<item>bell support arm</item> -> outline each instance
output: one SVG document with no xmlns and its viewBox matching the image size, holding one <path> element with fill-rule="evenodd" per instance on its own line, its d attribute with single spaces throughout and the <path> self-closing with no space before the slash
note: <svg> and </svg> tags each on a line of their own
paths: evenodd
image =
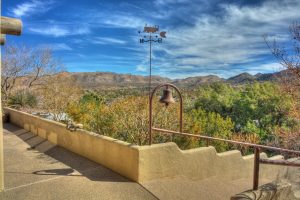
<svg viewBox="0 0 300 200">
<path fill-rule="evenodd" d="M 171 88 L 175 89 L 179 96 L 180 102 L 180 132 L 182 132 L 183 126 L 183 99 L 180 91 L 175 85 L 168 83 L 164 83 L 159 85 L 154 88 L 150 96 L 149 103 L 149 145 L 153 144 L 152 143 L 152 133 L 153 125 L 152 114 L 153 102 L 153 98 L 158 89 L 159 89 L 165 86 L 167 87 L 171 87 Z"/>
</svg>

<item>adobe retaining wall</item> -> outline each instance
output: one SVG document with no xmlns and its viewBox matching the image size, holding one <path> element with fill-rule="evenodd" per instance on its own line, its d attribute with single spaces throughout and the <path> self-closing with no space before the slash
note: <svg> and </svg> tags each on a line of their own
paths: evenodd
<svg viewBox="0 0 300 200">
<path fill-rule="evenodd" d="M 122 141 L 83 130 L 71 131 L 67 130 L 65 125 L 60 123 L 45 119 L 9 108 L 5 108 L 4 111 L 9 114 L 11 123 L 23 128 L 48 140 L 51 142 L 109 168 L 118 173 L 136 182 L 143 182 L 156 179 L 165 178 L 170 178 L 178 176 L 182 176 L 196 180 L 217 176 L 221 179 L 233 180 L 243 178 L 248 178 L 251 182 L 253 174 L 253 155 L 243 157 L 238 150 L 221 153 L 217 153 L 214 147 L 204 147 L 181 151 L 175 143 L 154 144 L 150 146 L 139 146 L 130 144 Z M 284 167 L 260 165 L 260 178 L 267 178 L 273 180 L 283 175 Z M 270 159 L 281 159 L 281 156 L 277 156 Z M 262 157 L 266 158 L 266 154 L 261 154 Z"/>
<path fill-rule="evenodd" d="M 100 164 L 101 164 L 124 176 L 136 181 L 138 180 L 138 147 L 125 142 L 101 135 L 83 130 L 72 131 L 72 132 L 66 129 L 66 125 L 53 121 L 15 110 L 9 108 L 5 108 L 4 111 L 9 114 L 10 123 L 14 124 L 50 141 L 51 142 Z"/>
</svg>

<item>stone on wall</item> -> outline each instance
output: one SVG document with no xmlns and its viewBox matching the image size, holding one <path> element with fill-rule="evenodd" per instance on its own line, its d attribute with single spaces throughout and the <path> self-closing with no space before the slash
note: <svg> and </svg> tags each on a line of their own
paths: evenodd
<svg viewBox="0 0 300 200">
<path fill-rule="evenodd" d="M 297 198 L 293 195 L 291 182 L 290 184 L 287 180 L 280 180 L 282 181 L 274 182 L 260 186 L 258 190 L 250 190 L 236 195 L 231 198 L 231 200 L 297 200 Z"/>
</svg>

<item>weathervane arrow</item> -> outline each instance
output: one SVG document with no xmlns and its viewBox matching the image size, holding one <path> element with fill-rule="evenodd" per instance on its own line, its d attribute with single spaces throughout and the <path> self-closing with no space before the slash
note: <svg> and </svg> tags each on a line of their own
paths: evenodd
<svg viewBox="0 0 300 200">
<path fill-rule="evenodd" d="M 162 38 L 166 38 L 166 33 L 167 32 L 163 31 L 161 33 L 160 31 L 160 35 Z"/>
</svg>

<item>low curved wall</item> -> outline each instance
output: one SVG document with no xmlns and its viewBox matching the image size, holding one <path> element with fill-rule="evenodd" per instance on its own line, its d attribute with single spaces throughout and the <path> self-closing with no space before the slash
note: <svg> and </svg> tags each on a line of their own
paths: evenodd
<svg viewBox="0 0 300 200">
<path fill-rule="evenodd" d="M 253 171 L 253 155 L 243 157 L 239 151 L 230 151 L 222 153 L 217 153 L 214 147 L 204 147 L 181 151 L 175 143 L 156 144 L 149 146 L 140 146 L 134 145 L 118 140 L 83 130 L 71 131 L 67 130 L 65 125 L 35 116 L 9 108 L 4 108 L 5 112 L 9 114 L 11 123 L 19 126 L 50 141 L 51 142 L 105 166 L 122 175 L 134 181 L 141 182 L 163 178 L 170 178 L 178 176 L 183 176 L 188 178 L 197 180 L 212 177 L 216 177 L 223 179 L 233 180 L 243 178 L 248 178 L 252 181 Z M 261 165 L 260 178 L 267 178 L 272 180 L 284 173 L 283 167 L 265 165 Z M 281 156 L 277 156 L 270 159 L 281 159 Z M 261 154 L 262 157 L 266 158 L 266 154 Z"/>
</svg>

